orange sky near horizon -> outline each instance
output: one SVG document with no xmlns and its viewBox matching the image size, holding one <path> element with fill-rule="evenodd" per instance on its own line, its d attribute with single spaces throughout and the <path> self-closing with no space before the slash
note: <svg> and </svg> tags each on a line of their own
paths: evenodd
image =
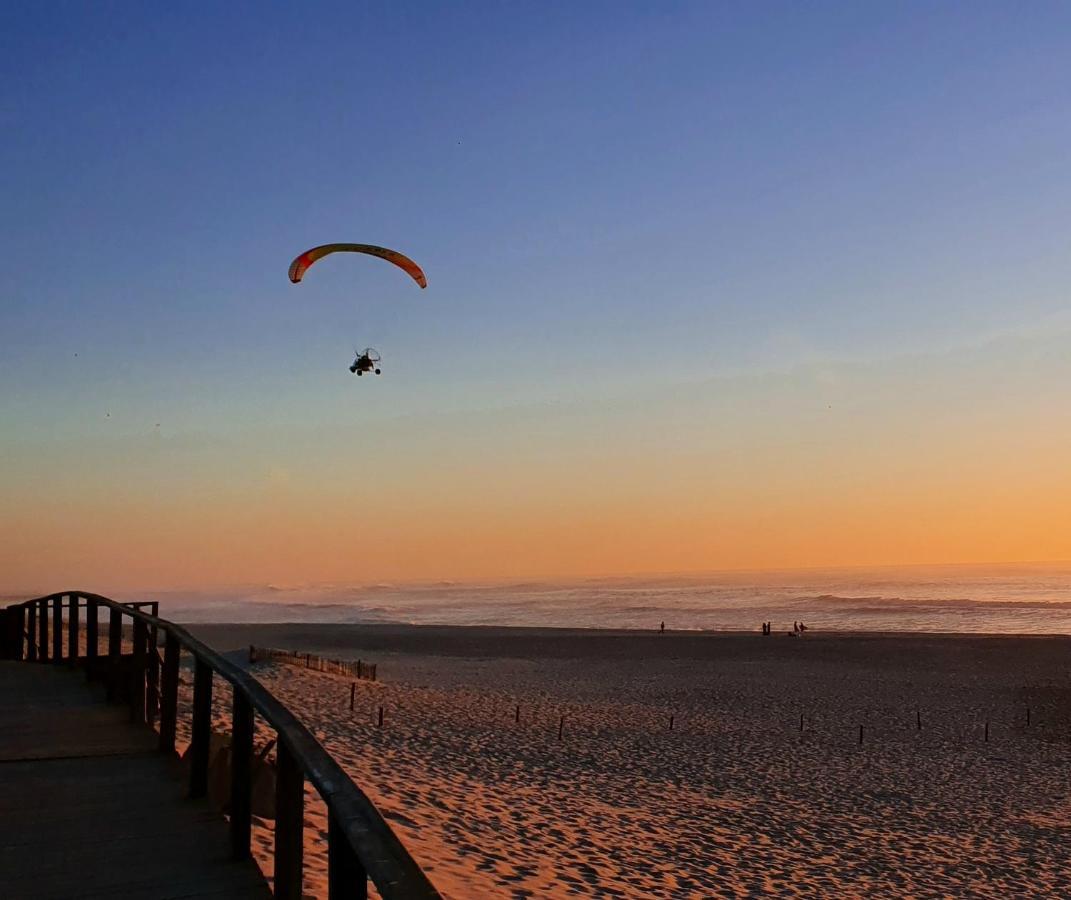
<svg viewBox="0 0 1071 900">
<path fill-rule="evenodd" d="M 17 447 L 4 471 L 5 495 L 12 499 L 0 527 L 0 565 L 6 590 L 167 588 L 239 583 L 557 577 L 655 572 L 1071 559 L 1071 417 L 1060 415 L 1071 373 L 1068 334 L 1001 340 L 979 349 L 863 364 L 839 364 L 649 388 L 609 399 L 382 420 L 363 448 L 350 425 L 312 434 L 302 429 L 237 429 L 231 433 L 139 436 L 30 443 Z"/>
</svg>

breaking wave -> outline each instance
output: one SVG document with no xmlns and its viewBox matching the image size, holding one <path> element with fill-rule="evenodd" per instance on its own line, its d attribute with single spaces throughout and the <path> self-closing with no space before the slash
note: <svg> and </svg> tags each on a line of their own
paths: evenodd
<svg viewBox="0 0 1071 900">
<path fill-rule="evenodd" d="M 672 629 L 758 631 L 760 622 L 773 621 L 775 630 L 790 629 L 793 621 L 805 621 L 811 630 L 981 632 L 1014 633 L 1071 633 L 1071 565 L 987 570 L 950 567 L 940 570 L 832 570 L 828 572 L 743 573 L 634 579 L 614 578 L 500 584 L 441 581 L 407 585 L 387 583 L 278 585 L 245 586 L 215 591 L 138 593 L 128 599 L 160 599 L 168 616 L 187 622 L 313 622 L 367 624 L 424 624 L 651 629 L 663 621 Z"/>
</svg>

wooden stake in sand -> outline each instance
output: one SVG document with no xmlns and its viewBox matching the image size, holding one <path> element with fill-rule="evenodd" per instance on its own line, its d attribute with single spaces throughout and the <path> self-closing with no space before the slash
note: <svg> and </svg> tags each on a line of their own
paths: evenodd
<svg viewBox="0 0 1071 900">
<path fill-rule="evenodd" d="M 863 742 L 863 725 L 860 723 L 859 728 L 858 744 L 861 746 Z"/>
<path fill-rule="evenodd" d="M 559 720 L 558 739 L 560 742 L 562 739 L 564 722 L 565 716 L 561 715 Z"/>
<path fill-rule="evenodd" d="M 1029 727 L 1031 722 L 1031 710 L 1029 706 L 1026 706 L 1026 726 Z"/>
<path fill-rule="evenodd" d="M 800 715 L 799 727 L 799 731 L 803 734 L 804 728 L 804 715 L 802 712 Z"/>
<path fill-rule="evenodd" d="M 669 730 L 673 731 L 674 721 L 674 716 L 670 714 L 669 721 Z"/>
<path fill-rule="evenodd" d="M 351 685 L 349 707 L 350 711 L 354 711 L 355 701 L 355 696 L 356 684 L 354 681 Z"/>
<path fill-rule="evenodd" d="M 378 709 L 378 720 L 377 727 L 382 728 L 384 719 L 384 709 L 381 705 Z"/>
<path fill-rule="evenodd" d="M 985 723 L 984 739 L 986 743 L 989 741 L 989 723 L 988 719 Z"/>
<path fill-rule="evenodd" d="M 515 723 L 520 723 L 520 707 L 518 704 L 515 708 Z"/>
<path fill-rule="evenodd" d="M 917 708 L 916 713 L 916 724 L 917 730 L 921 730 L 921 721 L 920 712 Z"/>
</svg>

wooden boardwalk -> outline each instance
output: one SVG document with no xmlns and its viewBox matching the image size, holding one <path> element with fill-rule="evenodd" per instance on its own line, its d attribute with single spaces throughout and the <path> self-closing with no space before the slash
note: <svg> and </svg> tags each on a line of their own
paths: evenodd
<svg viewBox="0 0 1071 900">
<path fill-rule="evenodd" d="M 127 898 L 269 898 L 272 892 L 253 861 L 235 862 L 230 858 L 227 823 L 203 801 L 187 800 L 188 784 L 175 757 L 157 752 L 157 734 L 145 725 L 132 725 L 128 706 L 106 706 L 101 686 L 87 684 L 83 670 L 48 664 L 0 661 L 0 895 L 7 900 L 18 898 L 122 897 Z"/>
</svg>

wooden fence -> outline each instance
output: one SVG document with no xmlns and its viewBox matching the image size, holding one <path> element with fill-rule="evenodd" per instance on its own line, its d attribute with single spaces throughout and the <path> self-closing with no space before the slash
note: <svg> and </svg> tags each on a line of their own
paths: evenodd
<svg viewBox="0 0 1071 900">
<path fill-rule="evenodd" d="M 342 675 L 354 678 L 375 681 L 377 665 L 361 661 L 326 659 L 315 654 L 272 648 L 249 646 L 249 662 L 272 661 L 281 662 L 325 673 Z"/>
<path fill-rule="evenodd" d="M 304 725 L 251 674 L 199 641 L 182 627 L 144 611 L 141 606 L 156 610 L 155 602 L 121 604 L 103 596 L 80 591 L 65 591 L 6 607 L 0 621 L 0 657 L 35 664 L 83 666 L 88 676 L 104 680 L 109 701 L 129 703 L 131 721 L 141 724 L 158 722 L 158 748 L 167 755 L 175 755 L 180 657 L 183 651 L 192 657 L 194 671 L 188 796 L 199 799 L 208 793 L 214 679 L 220 677 L 232 686 L 230 820 L 231 853 L 236 860 L 250 857 L 255 723 L 257 715 L 276 732 L 276 822 L 274 832 L 274 896 L 280 900 L 299 900 L 302 896 L 305 782 L 312 784 L 327 806 L 328 896 L 333 900 L 366 900 L 371 879 L 383 900 L 439 900 L 440 895 L 376 808 Z M 85 611 L 85 654 L 80 639 L 81 612 Z M 374 677 L 375 667 L 357 663 L 351 673 L 360 665 Z"/>
</svg>

